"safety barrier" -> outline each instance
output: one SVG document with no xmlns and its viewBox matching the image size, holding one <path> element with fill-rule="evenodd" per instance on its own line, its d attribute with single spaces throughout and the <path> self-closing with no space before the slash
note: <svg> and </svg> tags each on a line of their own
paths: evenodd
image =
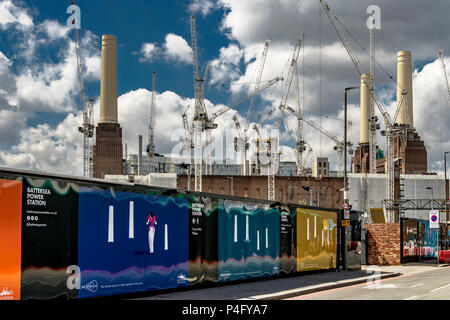
<svg viewBox="0 0 450 320">
<path fill-rule="evenodd" d="M 131 184 L 53 175 L 23 171 L 0 169 L 0 233 L 5 241 L 0 242 L 0 300 L 52 299 L 59 298 L 75 299 L 127 294 L 184 287 L 211 282 L 225 282 L 315 270 L 336 269 L 338 210 L 314 208 L 305 206 L 150 187 Z"/>
<path fill-rule="evenodd" d="M 440 263 L 444 263 L 445 264 L 450 263 L 450 250 L 441 250 L 440 253 L 440 257 L 439 259 Z"/>
</svg>

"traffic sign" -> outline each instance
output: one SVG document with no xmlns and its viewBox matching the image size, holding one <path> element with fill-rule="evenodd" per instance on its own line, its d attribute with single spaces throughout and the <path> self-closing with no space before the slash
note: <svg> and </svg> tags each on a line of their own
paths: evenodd
<svg viewBox="0 0 450 320">
<path fill-rule="evenodd" d="M 349 219 L 350 217 L 350 211 L 346 209 L 344 209 L 344 219 Z"/>
<path fill-rule="evenodd" d="M 346 227 L 350 226 L 350 220 L 343 220 L 341 221 L 341 225 L 342 227 Z"/>
<path fill-rule="evenodd" d="M 450 206 L 450 199 L 447 200 L 447 205 Z"/>
<path fill-rule="evenodd" d="M 343 208 L 344 210 L 348 210 L 350 208 L 349 203 L 345 202 L 344 201 Z"/>
<path fill-rule="evenodd" d="M 429 220 L 430 226 L 430 228 L 439 228 L 439 210 L 430 210 Z"/>
</svg>

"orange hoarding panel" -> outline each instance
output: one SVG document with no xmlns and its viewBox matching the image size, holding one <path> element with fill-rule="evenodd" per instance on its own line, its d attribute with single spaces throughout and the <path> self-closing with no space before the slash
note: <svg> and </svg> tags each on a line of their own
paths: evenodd
<svg viewBox="0 0 450 320">
<path fill-rule="evenodd" d="M 297 271 L 320 270 L 336 268 L 337 234 L 337 212 L 304 209 L 297 208 Z"/>
<path fill-rule="evenodd" d="M 21 272 L 21 215 L 22 193 L 22 181 L 0 180 L 0 233 L 1 237 L 0 242 L 0 300 L 20 300 Z"/>
</svg>

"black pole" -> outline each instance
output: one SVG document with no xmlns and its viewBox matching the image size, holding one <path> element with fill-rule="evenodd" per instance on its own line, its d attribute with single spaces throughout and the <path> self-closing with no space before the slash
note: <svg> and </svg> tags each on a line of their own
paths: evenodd
<svg viewBox="0 0 450 320">
<path fill-rule="evenodd" d="M 449 194 L 447 186 L 447 154 L 449 154 L 450 152 L 445 152 L 444 155 L 444 164 L 445 188 L 445 192 L 446 196 L 445 203 L 445 216 L 446 222 L 445 220 L 446 229 L 446 233 L 445 237 L 447 238 L 446 245 L 446 249 L 448 249 L 448 222 L 450 219 L 450 217 L 448 213 L 448 207 L 447 203 L 449 199 Z"/>
<path fill-rule="evenodd" d="M 351 87 L 345 88 L 344 107 L 344 204 L 349 202 L 347 191 L 348 192 L 347 169 L 347 146 L 348 142 L 347 133 L 347 108 L 348 100 L 347 91 L 354 89 L 359 89 L 359 86 L 355 86 Z M 345 255 L 346 251 L 346 227 L 339 226 L 339 228 L 342 228 L 341 238 L 342 244 L 342 266 L 345 271 L 347 270 L 346 263 Z M 341 211 L 342 213 L 342 219 L 345 219 L 344 212 L 345 209 Z"/>
</svg>

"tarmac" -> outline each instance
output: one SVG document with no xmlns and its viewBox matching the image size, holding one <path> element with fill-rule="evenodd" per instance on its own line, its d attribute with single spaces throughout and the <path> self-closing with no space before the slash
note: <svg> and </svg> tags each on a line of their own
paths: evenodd
<svg viewBox="0 0 450 320">
<path fill-rule="evenodd" d="M 406 263 L 402 265 L 394 266 L 369 266 L 363 265 L 360 270 L 334 271 L 302 274 L 274 279 L 260 279 L 257 281 L 221 285 L 208 288 L 194 288 L 184 291 L 161 294 L 133 299 L 134 300 L 279 300 L 312 293 L 368 282 L 372 281 L 398 277 L 427 271 L 436 268 L 448 267 L 450 264 L 438 264 L 435 260 L 416 263 Z"/>
</svg>

